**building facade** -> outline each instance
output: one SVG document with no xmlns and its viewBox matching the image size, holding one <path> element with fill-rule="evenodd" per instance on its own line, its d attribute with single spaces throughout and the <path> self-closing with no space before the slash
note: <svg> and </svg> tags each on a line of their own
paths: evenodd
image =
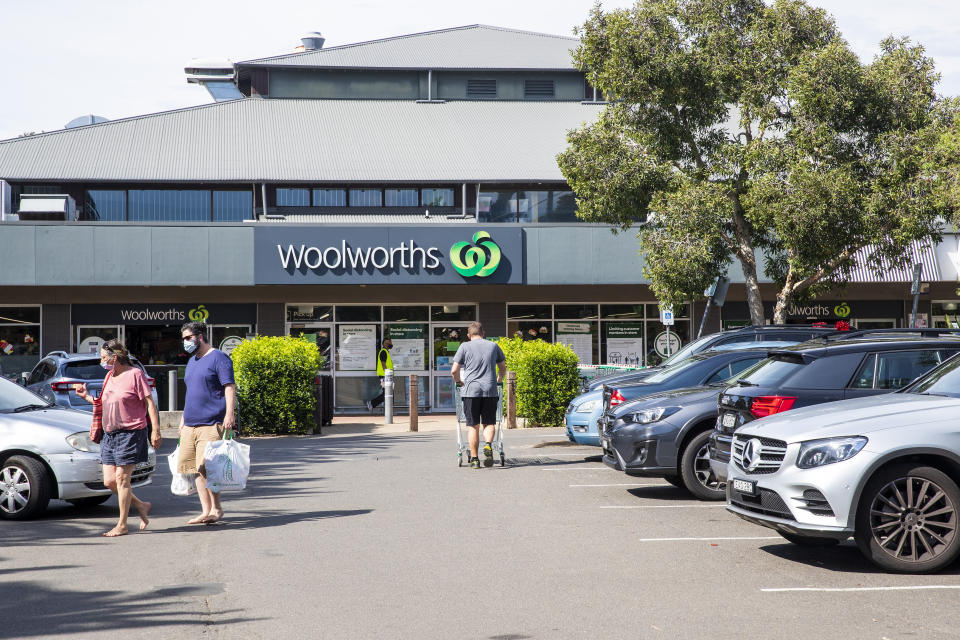
<svg viewBox="0 0 960 640">
<path fill-rule="evenodd" d="M 571 38 L 477 25 L 236 63 L 231 80 L 242 98 L 0 142 L 3 223 L 0 228 L 0 361 L 4 375 L 42 375 L 39 359 L 50 350 L 93 351 L 105 340 L 119 336 L 157 377 L 163 406 L 166 372 L 184 366 L 178 327 L 192 318 L 208 322 L 213 345 L 228 350 L 249 335 L 305 335 L 325 356 L 323 374 L 333 376 L 337 411 L 359 411 L 379 389 L 374 355 L 383 337 L 393 338 L 399 406 L 408 404 L 406 380 L 416 374 L 423 410 L 448 411 L 454 406 L 449 363 L 471 320 L 481 320 L 490 336 L 522 336 L 571 344 L 584 363 L 648 364 L 690 341 L 706 308 L 699 302 L 675 310 L 676 324 L 667 332 L 649 288 L 634 235 L 578 221 L 575 200 L 555 163 L 569 130 L 598 117 L 604 101 L 570 62 Z M 862 326 L 907 326 L 911 275 L 892 270 L 882 279 L 865 269 L 845 291 L 791 311 L 794 322 L 846 320 Z M 913 248 L 926 285 L 919 316 L 928 324 L 953 324 L 958 303 L 955 235 L 938 245 Z M 747 322 L 742 283 L 735 272 L 727 304 L 707 317 L 709 331 Z M 765 299 L 774 300 L 772 285 L 763 284 Z"/>
</svg>

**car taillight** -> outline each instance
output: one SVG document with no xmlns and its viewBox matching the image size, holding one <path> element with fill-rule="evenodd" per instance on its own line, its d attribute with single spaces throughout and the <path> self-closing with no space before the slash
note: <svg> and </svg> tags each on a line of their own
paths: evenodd
<svg viewBox="0 0 960 640">
<path fill-rule="evenodd" d="M 750 412 L 755 418 L 759 418 L 790 410 L 793 406 L 797 398 L 784 396 L 760 396 L 753 398 L 750 407 Z"/>
<path fill-rule="evenodd" d="M 67 393 L 73 390 L 77 387 L 79 383 L 63 382 L 55 382 L 51 384 L 51 389 L 56 393 Z"/>
<path fill-rule="evenodd" d="M 614 390 L 610 397 L 609 406 L 612 407 L 616 406 L 622 403 L 625 399 L 619 391 L 620 390 Z"/>
</svg>

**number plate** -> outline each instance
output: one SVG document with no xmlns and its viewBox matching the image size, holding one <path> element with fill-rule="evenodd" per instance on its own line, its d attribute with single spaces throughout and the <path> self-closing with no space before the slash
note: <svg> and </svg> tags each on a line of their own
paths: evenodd
<svg viewBox="0 0 960 640">
<path fill-rule="evenodd" d="M 736 423 L 736 415 L 732 413 L 725 413 L 722 417 L 722 426 L 726 428 L 733 427 Z"/>
<path fill-rule="evenodd" d="M 752 495 L 756 494 L 756 482 L 740 479 L 732 479 L 732 488 L 737 491 L 745 494 Z"/>
</svg>

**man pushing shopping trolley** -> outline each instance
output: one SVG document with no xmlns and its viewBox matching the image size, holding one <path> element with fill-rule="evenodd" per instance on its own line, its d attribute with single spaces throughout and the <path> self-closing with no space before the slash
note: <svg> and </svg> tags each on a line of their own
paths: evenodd
<svg viewBox="0 0 960 640">
<path fill-rule="evenodd" d="M 484 443 L 483 450 L 484 456 L 483 467 L 493 467 L 493 447 L 500 405 L 499 384 L 507 373 L 504 353 L 496 343 L 485 340 L 483 328 L 480 322 L 472 322 L 467 329 L 468 341 L 460 345 L 453 359 L 451 374 L 457 386 L 457 390 L 463 404 L 463 412 L 467 428 L 471 468 L 479 469 L 479 426 L 483 425 Z M 502 458 L 502 442 L 498 441 Z"/>
</svg>

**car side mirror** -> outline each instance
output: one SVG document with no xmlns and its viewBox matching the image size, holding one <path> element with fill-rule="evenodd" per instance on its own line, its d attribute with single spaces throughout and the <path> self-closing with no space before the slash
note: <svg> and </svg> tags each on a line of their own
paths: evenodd
<svg viewBox="0 0 960 640">
<path fill-rule="evenodd" d="M 17 382 L 22 386 L 26 386 L 27 382 L 29 378 L 29 372 L 21 372 L 18 377 Z"/>
</svg>

